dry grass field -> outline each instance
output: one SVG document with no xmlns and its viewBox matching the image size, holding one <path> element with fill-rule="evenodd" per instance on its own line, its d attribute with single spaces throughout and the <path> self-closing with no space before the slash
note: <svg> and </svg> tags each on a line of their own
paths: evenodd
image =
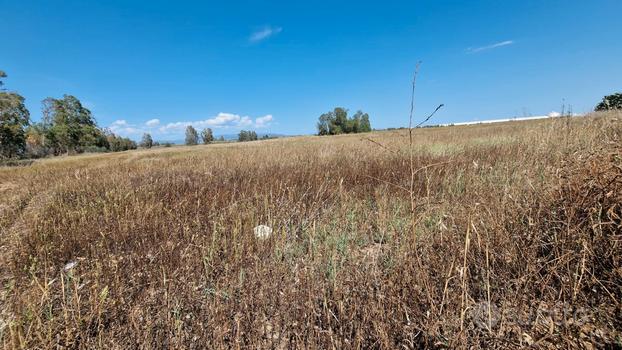
<svg viewBox="0 0 622 350">
<path fill-rule="evenodd" d="M 112 154 L 72 156 L 39 161 L 29 167 L 0 168 L 0 343 L 6 349 L 134 349 L 185 349 L 502 348 L 622 348 L 622 114 L 609 113 L 584 117 L 414 130 L 412 146 L 406 130 L 326 137 L 301 137 L 234 144 L 165 148 Z M 256 240 L 252 229 L 261 223 L 274 228 L 267 240 Z"/>
</svg>

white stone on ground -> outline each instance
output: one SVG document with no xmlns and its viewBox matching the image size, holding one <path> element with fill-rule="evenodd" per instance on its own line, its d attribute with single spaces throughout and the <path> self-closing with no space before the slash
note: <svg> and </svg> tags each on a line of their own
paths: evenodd
<svg viewBox="0 0 622 350">
<path fill-rule="evenodd" d="M 262 240 L 269 238 L 272 233 L 272 229 L 268 226 L 264 225 L 259 225 L 254 228 L 254 232 L 255 238 Z"/>
<path fill-rule="evenodd" d="M 79 262 L 75 261 L 76 260 L 68 262 L 64 267 L 63 270 L 66 272 L 74 268 L 78 263 Z"/>
</svg>

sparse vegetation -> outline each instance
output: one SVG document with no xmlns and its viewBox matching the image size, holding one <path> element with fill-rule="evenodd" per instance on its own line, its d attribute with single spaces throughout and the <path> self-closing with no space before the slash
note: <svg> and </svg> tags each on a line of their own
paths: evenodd
<svg viewBox="0 0 622 350">
<path fill-rule="evenodd" d="M 6 348 L 310 348 L 615 348 L 620 346 L 622 283 L 620 232 L 622 225 L 622 115 L 616 111 L 584 117 L 413 130 L 412 160 L 416 170 L 411 174 L 408 130 L 369 133 L 370 142 L 355 134 L 336 138 L 301 137 L 249 144 L 216 144 L 209 147 L 175 148 L 41 160 L 30 167 L 0 168 L 0 343 Z M 271 237 L 258 242 L 252 229 L 262 224 L 272 228 Z"/>
</svg>

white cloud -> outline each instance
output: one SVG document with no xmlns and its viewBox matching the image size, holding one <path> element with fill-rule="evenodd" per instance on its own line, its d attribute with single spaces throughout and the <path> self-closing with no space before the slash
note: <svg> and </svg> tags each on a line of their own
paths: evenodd
<svg viewBox="0 0 622 350">
<path fill-rule="evenodd" d="M 140 130 L 135 128 L 134 126 L 129 124 L 126 120 L 117 120 L 113 122 L 112 122 L 108 128 L 111 131 L 116 134 L 124 136 L 128 136 L 138 134 L 140 133 Z"/>
<path fill-rule="evenodd" d="M 159 125 L 160 124 L 160 120 L 158 119 L 151 119 L 144 124 L 149 127 L 154 127 Z"/>
<path fill-rule="evenodd" d="M 116 126 L 116 127 L 120 127 L 127 126 L 128 124 L 126 120 L 115 120 L 111 125 L 111 127 Z"/>
<path fill-rule="evenodd" d="M 548 116 L 549 117 L 557 117 L 561 116 L 561 113 L 554 111 L 553 111 L 549 113 Z"/>
<path fill-rule="evenodd" d="M 266 26 L 252 33 L 251 34 L 249 38 L 249 42 L 254 43 L 262 41 L 281 32 L 283 28 L 279 27 Z"/>
<path fill-rule="evenodd" d="M 256 118 L 255 121 L 255 127 L 257 128 L 261 128 L 269 126 L 269 125 L 273 119 L 273 116 L 271 115 L 267 115 L 265 116 Z"/>
<path fill-rule="evenodd" d="M 135 126 L 130 124 L 125 120 L 116 120 L 108 127 L 113 133 L 124 136 L 140 135 L 143 130 Z"/>
<path fill-rule="evenodd" d="M 504 41 L 485 46 L 473 48 L 469 48 L 468 47 L 467 52 L 471 53 L 475 53 L 488 50 L 497 48 L 514 44 L 514 40 L 507 40 L 505 41 Z"/>
<path fill-rule="evenodd" d="M 117 120 L 110 124 L 111 125 L 107 128 L 115 134 L 126 137 L 140 136 L 144 133 L 151 133 L 152 129 L 149 122 L 153 122 L 153 119 L 143 124 L 138 125 L 130 123 L 125 120 Z"/>
<path fill-rule="evenodd" d="M 272 115 L 268 115 L 256 118 L 254 122 L 249 116 L 241 116 L 236 114 L 220 112 L 216 117 L 203 120 L 195 121 L 186 121 L 169 123 L 159 128 L 160 132 L 164 133 L 182 130 L 188 126 L 192 126 L 196 128 L 211 128 L 232 129 L 250 127 L 254 127 L 259 128 L 268 126 L 273 119 Z"/>
<path fill-rule="evenodd" d="M 173 122 L 163 125 L 159 119 L 152 119 L 143 123 L 135 124 L 128 123 L 126 120 L 117 120 L 110 124 L 109 129 L 114 133 L 123 136 L 139 136 L 145 133 L 150 133 L 154 136 L 161 137 L 174 137 L 183 133 L 187 126 L 192 126 L 198 129 L 210 128 L 217 129 L 234 129 L 232 130 L 247 128 L 251 129 L 256 128 L 265 128 L 269 126 L 274 119 L 272 115 L 267 115 L 253 119 L 248 116 L 242 116 L 237 114 L 220 112 L 218 115 L 208 119 L 193 121 L 185 121 Z"/>
</svg>

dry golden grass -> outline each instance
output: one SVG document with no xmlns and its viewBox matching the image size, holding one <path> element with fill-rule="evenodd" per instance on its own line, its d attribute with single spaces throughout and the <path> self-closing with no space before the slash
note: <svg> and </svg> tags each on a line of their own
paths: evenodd
<svg viewBox="0 0 622 350">
<path fill-rule="evenodd" d="M 415 130 L 414 173 L 412 204 L 407 130 L 331 137 L 303 137 L 238 144 L 170 148 L 113 154 L 77 156 L 39 161 L 29 167 L 0 169 L 0 343 L 5 348 L 147 349 L 158 348 L 311 348 L 413 348 L 620 347 L 622 322 L 621 206 L 622 198 L 621 114 L 602 114 L 589 117 Z M 261 223 L 275 229 L 267 241 L 255 241 L 252 228 Z M 78 263 L 65 270 L 66 263 Z"/>
</svg>

